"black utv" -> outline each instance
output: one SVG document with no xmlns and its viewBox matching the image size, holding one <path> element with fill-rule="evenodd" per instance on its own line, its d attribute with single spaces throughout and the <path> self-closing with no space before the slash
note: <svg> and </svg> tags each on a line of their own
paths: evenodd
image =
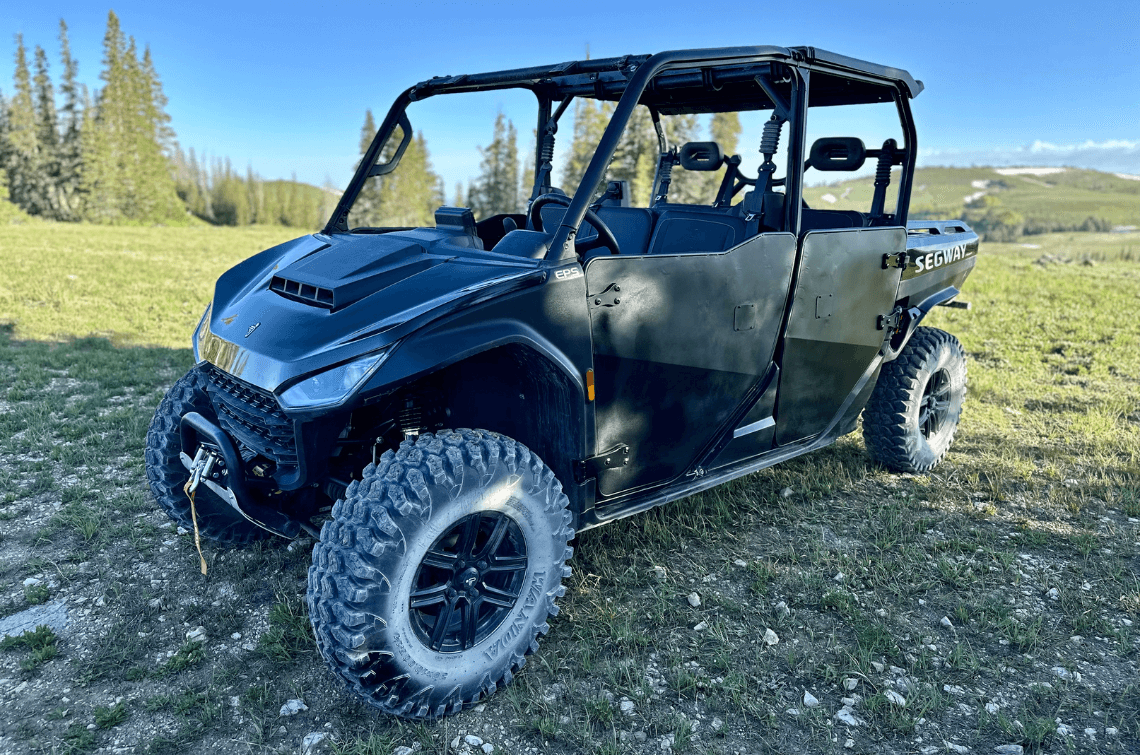
<svg viewBox="0 0 1140 755">
<path fill-rule="evenodd" d="M 240 544 L 271 535 L 316 537 L 306 596 L 320 653 L 359 697 L 386 712 L 414 719 L 461 711 L 512 680 L 557 612 L 575 533 L 684 497 L 832 443 L 862 423 L 871 456 L 894 471 L 923 472 L 939 463 L 953 439 L 966 391 L 965 352 L 952 334 L 919 325 L 934 305 L 952 305 L 976 260 L 978 238 L 962 221 L 907 222 L 917 146 L 910 102 L 923 88 L 908 72 L 810 48 L 762 46 L 668 52 L 430 79 L 403 92 L 391 107 L 325 229 L 255 255 L 224 274 L 192 340 L 196 365 L 166 394 L 148 433 L 146 458 L 149 481 L 158 503 L 179 523 L 218 543 Z M 433 228 L 382 227 L 353 221 L 369 183 L 395 177 L 414 137 L 408 105 L 444 95 L 511 89 L 532 93 L 538 114 L 532 190 L 526 212 L 477 218 L 469 208 L 439 207 Z M 670 144 L 663 120 L 674 115 L 759 112 L 754 175 L 713 141 Z M 555 135 L 569 102 L 594 99 L 609 119 L 577 188 L 554 188 Z M 610 175 L 615 151 L 636 108 L 646 108 L 657 135 L 655 177 L 646 207 L 632 201 L 629 182 Z M 901 138 L 868 144 L 852 135 L 807 139 L 812 121 L 843 105 L 885 104 Z M 866 211 L 809 206 L 803 197 L 814 172 L 844 172 L 867 177 Z M 723 173 L 714 196 L 704 205 L 675 201 L 679 171 Z"/>
</svg>

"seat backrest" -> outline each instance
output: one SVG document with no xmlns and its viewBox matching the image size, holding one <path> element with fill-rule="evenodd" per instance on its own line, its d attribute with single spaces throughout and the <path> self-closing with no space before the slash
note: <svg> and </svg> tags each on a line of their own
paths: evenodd
<svg viewBox="0 0 1140 755">
<path fill-rule="evenodd" d="M 809 209 L 801 209 L 801 231 L 844 228 L 859 228 L 864 227 L 866 218 L 862 213 L 851 210 L 831 210 Z"/>
<path fill-rule="evenodd" d="M 742 242 L 745 237 L 745 224 L 742 218 L 730 208 L 716 208 L 693 205 L 661 205 L 656 208 L 658 215 L 655 229 L 648 248 L 650 254 L 672 254 L 694 252 L 717 252 L 726 250 Z"/>
<path fill-rule="evenodd" d="M 644 254 L 647 249 L 654 222 L 654 215 L 649 209 L 611 206 L 601 206 L 596 213 L 610 229 L 618 243 L 622 255 Z M 566 207 L 549 203 L 539 210 L 542 217 L 544 230 L 552 231 L 561 223 Z M 597 237 L 597 231 L 585 220 L 577 237 L 579 241 L 588 241 Z M 609 253 L 604 249 L 592 251 L 591 255 Z"/>
</svg>

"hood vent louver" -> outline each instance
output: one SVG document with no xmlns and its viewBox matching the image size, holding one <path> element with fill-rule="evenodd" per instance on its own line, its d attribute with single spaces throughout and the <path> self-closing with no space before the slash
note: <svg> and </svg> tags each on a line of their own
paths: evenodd
<svg viewBox="0 0 1140 755">
<path fill-rule="evenodd" d="M 333 290 L 284 278 L 280 276 L 273 276 L 270 285 L 270 289 L 287 298 L 307 304 L 324 308 L 332 309 L 334 305 Z"/>
</svg>

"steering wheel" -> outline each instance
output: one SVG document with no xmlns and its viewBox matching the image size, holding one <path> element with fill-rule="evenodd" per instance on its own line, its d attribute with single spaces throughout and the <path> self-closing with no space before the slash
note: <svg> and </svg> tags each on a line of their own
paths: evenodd
<svg viewBox="0 0 1140 755">
<path fill-rule="evenodd" d="M 575 251 L 581 256 L 593 249 L 601 247 L 608 247 L 613 255 L 620 254 L 619 245 L 611 230 L 592 209 L 586 209 L 585 220 L 597 231 L 597 235 L 594 239 L 583 242 L 575 241 Z M 528 213 L 528 221 L 533 230 L 544 232 L 542 217 L 540 212 L 541 208 L 549 204 L 556 204 L 568 207 L 572 199 L 566 195 L 549 193 L 539 197 L 532 203 Z"/>
</svg>

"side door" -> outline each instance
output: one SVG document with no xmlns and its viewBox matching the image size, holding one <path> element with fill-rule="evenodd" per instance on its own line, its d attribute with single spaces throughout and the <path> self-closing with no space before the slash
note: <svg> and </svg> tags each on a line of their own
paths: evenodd
<svg viewBox="0 0 1140 755">
<path fill-rule="evenodd" d="M 887 255 L 906 254 L 906 229 L 901 227 L 812 230 L 803 237 L 800 264 L 782 354 L 776 416 L 776 443 L 785 444 L 816 435 L 825 430 L 854 389 L 868 379 L 886 335 L 879 317 L 892 312 L 903 270 L 884 261 Z"/>
<path fill-rule="evenodd" d="M 610 497 L 672 480 L 685 473 L 732 418 L 744 398 L 763 377 L 772 360 L 787 299 L 797 248 L 794 234 L 766 232 L 725 251 L 602 256 L 591 259 L 585 269 L 594 350 L 596 453 L 602 455 L 625 446 L 629 452 L 609 455 L 619 461 L 611 466 L 593 465 L 600 497 Z"/>
</svg>

